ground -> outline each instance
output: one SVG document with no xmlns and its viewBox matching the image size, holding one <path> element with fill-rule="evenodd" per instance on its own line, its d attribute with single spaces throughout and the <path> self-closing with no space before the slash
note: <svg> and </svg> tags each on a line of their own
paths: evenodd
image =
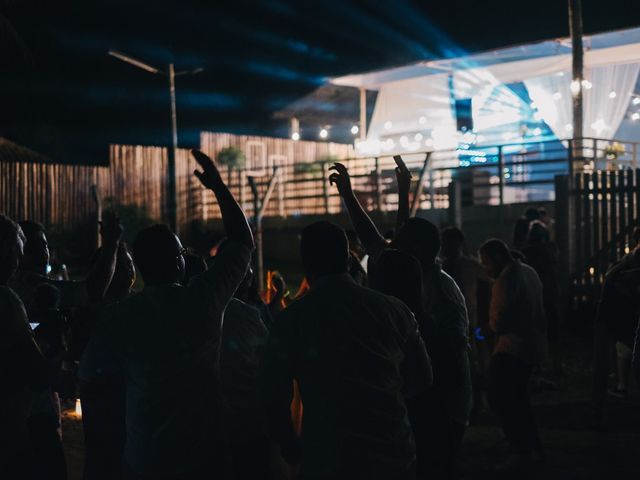
<svg viewBox="0 0 640 480">
<path fill-rule="evenodd" d="M 537 392 L 532 396 L 543 442 L 546 448 L 547 458 L 543 465 L 530 471 L 530 477 L 517 476 L 517 478 L 577 480 L 589 480 L 619 478 L 638 478 L 640 455 L 640 401 L 637 390 L 627 399 L 608 398 L 606 427 L 595 429 L 590 411 L 590 372 L 587 366 L 589 354 L 588 341 L 584 341 L 568 350 L 572 352 L 566 360 L 566 378 L 557 381 L 557 389 Z M 504 438 L 495 418 L 487 411 L 480 415 L 476 424 L 469 427 L 465 435 L 464 452 L 461 475 L 463 479 L 497 479 L 492 468 L 506 457 L 507 449 Z M 68 413 L 63 421 L 65 449 L 69 466 L 70 480 L 81 480 L 83 449 L 81 422 L 74 416 Z"/>
</svg>

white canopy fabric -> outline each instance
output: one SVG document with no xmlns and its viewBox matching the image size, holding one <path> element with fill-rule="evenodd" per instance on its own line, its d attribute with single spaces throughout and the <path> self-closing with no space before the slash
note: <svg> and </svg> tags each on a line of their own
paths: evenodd
<svg viewBox="0 0 640 480">
<path fill-rule="evenodd" d="M 456 131 L 455 117 L 452 107 L 454 99 L 472 98 L 474 130 L 478 134 L 501 125 L 517 123 L 531 107 L 505 85 L 523 82 L 537 110 L 537 114 L 559 139 L 571 136 L 571 63 L 570 44 L 565 39 L 483 53 L 465 58 L 423 63 L 379 72 L 343 77 L 332 81 L 337 84 L 379 89 L 379 93 L 367 136 L 368 147 L 383 146 L 382 150 L 391 150 L 390 138 L 399 135 L 405 149 L 415 149 L 414 141 L 422 140 L 423 133 L 429 133 L 428 146 L 437 150 L 455 148 L 460 136 Z M 614 136 L 626 113 L 637 83 L 640 69 L 640 28 L 591 36 L 585 39 L 585 77 L 588 81 L 584 89 L 584 135 L 610 139 Z"/>
</svg>

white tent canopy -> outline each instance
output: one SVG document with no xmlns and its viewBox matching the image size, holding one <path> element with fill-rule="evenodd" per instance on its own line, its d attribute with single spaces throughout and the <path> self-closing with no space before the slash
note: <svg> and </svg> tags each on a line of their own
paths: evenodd
<svg viewBox="0 0 640 480">
<path fill-rule="evenodd" d="M 571 52 L 569 39 L 558 39 L 529 45 L 507 48 L 460 58 L 417 63 L 413 65 L 332 79 L 333 84 L 378 90 L 378 96 L 364 148 L 373 151 L 396 149 L 393 138 L 398 137 L 403 150 L 417 150 L 422 146 L 432 147 L 436 150 L 454 148 L 463 140 L 457 130 L 453 104 L 456 99 L 471 99 L 474 134 L 481 138 L 502 130 L 503 140 L 517 136 L 525 117 L 544 123 L 557 139 L 571 136 L 571 107 L 572 101 Z M 584 135 L 608 139 L 613 138 L 626 114 L 631 115 L 629 108 L 634 95 L 640 69 L 640 28 L 585 37 L 584 125 Z M 524 84 L 532 104 L 525 100 L 508 86 L 518 83 Z M 543 131 L 535 127 L 534 134 Z"/>
</svg>

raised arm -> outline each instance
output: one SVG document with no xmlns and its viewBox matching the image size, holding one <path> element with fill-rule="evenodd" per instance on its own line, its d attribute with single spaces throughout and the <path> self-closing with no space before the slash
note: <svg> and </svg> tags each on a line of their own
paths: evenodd
<svg viewBox="0 0 640 480">
<path fill-rule="evenodd" d="M 398 190 L 398 210 L 396 220 L 396 232 L 398 232 L 403 225 L 410 218 L 409 192 L 411 184 L 412 176 L 406 165 L 402 160 L 400 156 L 393 156 L 398 166 L 395 168 Z"/>
<path fill-rule="evenodd" d="M 251 230 L 243 211 L 224 182 L 217 168 L 212 160 L 205 154 L 198 150 L 192 150 L 192 154 L 202 169 L 202 171 L 195 170 L 194 174 L 206 188 L 212 190 L 218 202 L 221 212 L 223 222 L 227 237 L 232 241 L 244 245 L 250 249 L 254 249 L 254 242 Z"/>
<path fill-rule="evenodd" d="M 346 167 L 340 163 L 336 163 L 329 169 L 334 172 L 330 174 L 329 179 L 330 184 L 336 185 L 339 193 L 343 200 L 349 214 L 353 227 L 365 248 L 369 254 L 380 249 L 384 244 L 384 239 L 377 229 L 374 223 L 362 207 L 356 197 L 352 189 L 350 176 Z"/>
<path fill-rule="evenodd" d="M 118 246 L 123 232 L 123 228 L 118 217 L 112 212 L 106 211 L 103 215 L 100 225 L 101 247 L 96 260 L 86 279 L 88 295 L 91 302 L 97 301 L 103 298 L 111 282 L 115 270 Z"/>
</svg>

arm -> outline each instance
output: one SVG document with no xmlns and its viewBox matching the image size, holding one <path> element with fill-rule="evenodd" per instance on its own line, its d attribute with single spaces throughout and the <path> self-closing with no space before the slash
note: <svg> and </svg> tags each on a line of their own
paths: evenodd
<svg viewBox="0 0 640 480">
<path fill-rule="evenodd" d="M 412 177 L 412 176 L 406 165 L 402 160 L 400 156 L 394 156 L 397 166 L 395 170 L 398 188 L 398 210 L 396 220 L 396 232 L 398 232 L 410 216 L 409 193 Z"/>
<path fill-rule="evenodd" d="M 123 230 L 118 217 L 113 212 L 105 212 L 100 223 L 100 233 L 102 246 L 91 270 L 88 274 L 86 280 L 88 296 L 91 302 L 96 302 L 103 298 L 111 282 L 115 270 L 118 246 Z"/>
<path fill-rule="evenodd" d="M 226 234 L 230 240 L 243 245 L 250 249 L 254 248 L 253 236 L 250 228 L 243 211 L 222 179 L 220 173 L 212 160 L 206 155 L 198 150 L 192 150 L 192 154 L 202 169 L 202 171 L 195 170 L 194 174 L 206 188 L 212 190 L 217 200 L 219 205 Z"/>
<path fill-rule="evenodd" d="M 384 239 L 377 229 L 375 225 L 360 204 L 355 195 L 352 189 L 350 177 L 347 169 L 342 163 L 336 163 L 329 169 L 334 171 L 329 177 L 330 184 L 335 184 L 349 214 L 353 226 L 368 253 L 379 250 L 385 243 Z"/>
<path fill-rule="evenodd" d="M 276 321 L 270 333 L 265 356 L 263 357 L 262 392 L 267 422 L 267 433 L 273 443 L 279 446 L 283 457 L 287 463 L 294 464 L 299 462 L 299 456 L 298 439 L 295 433 L 291 411 L 291 404 L 293 397 L 293 383 L 294 379 L 292 346 L 293 342 L 290 317 L 284 312 Z"/>
<path fill-rule="evenodd" d="M 634 344 L 633 355 L 633 359 L 632 363 L 637 385 L 640 385 L 640 322 L 638 322 L 638 326 L 636 332 Z"/>
<path fill-rule="evenodd" d="M 504 276 L 496 281 L 492 290 L 492 296 L 490 305 L 489 326 L 496 334 L 505 334 L 510 332 L 508 309 L 509 309 L 506 287 L 507 279 Z"/>
<path fill-rule="evenodd" d="M 433 383 L 433 375 L 431 361 L 426 349 L 418 328 L 417 322 L 412 318 L 412 326 L 404 347 L 404 358 L 401 367 L 401 372 L 404 383 L 404 392 L 406 397 L 414 396 L 431 387 Z"/>
</svg>

